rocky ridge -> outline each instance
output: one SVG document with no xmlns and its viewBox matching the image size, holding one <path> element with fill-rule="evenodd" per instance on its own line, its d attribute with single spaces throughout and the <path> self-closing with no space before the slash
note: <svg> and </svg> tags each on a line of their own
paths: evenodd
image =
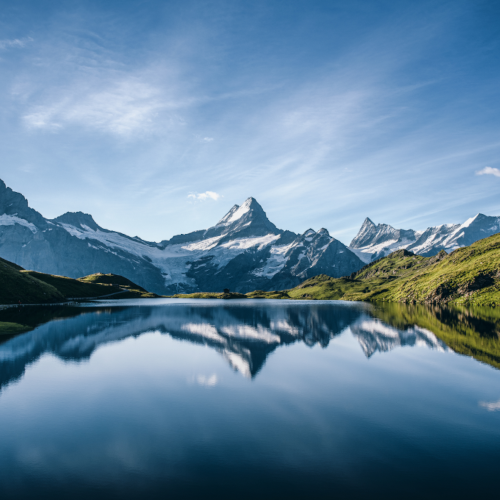
<svg viewBox="0 0 500 500">
<path fill-rule="evenodd" d="M 351 242 L 348 248 L 352 251 L 366 263 L 382 258 L 399 249 L 405 249 L 417 254 L 428 257 L 436 255 L 443 250 L 448 253 L 459 248 L 468 246 L 479 240 L 500 232 L 500 217 L 478 214 L 461 224 L 446 224 L 430 227 L 423 231 L 398 229 L 386 224 L 375 224 L 367 217 L 355 238 Z"/>
</svg>

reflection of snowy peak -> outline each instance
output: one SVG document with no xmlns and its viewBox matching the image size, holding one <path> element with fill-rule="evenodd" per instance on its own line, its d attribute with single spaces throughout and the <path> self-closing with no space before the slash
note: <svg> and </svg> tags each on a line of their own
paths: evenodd
<svg viewBox="0 0 500 500">
<path fill-rule="evenodd" d="M 371 357 L 375 352 L 386 352 L 402 346 L 422 346 L 443 351 L 448 349 L 444 343 L 440 340 L 431 332 L 417 326 L 413 326 L 404 330 L 400 330 L 390 326 L 378 320 L 365 318 L 350 326 L 351 331 L 361 345 L 363 351 L 367 357 Z"/>
<path fill-rule="evenodd" d="M 247 377 L 254 377 L 261 369 L 270 353 L 280 346 L 302 341 L 309 346 L 320 345 L 326 348 L 332 339 L 350 329 L 359 342 L 367 358 L 377 351 L 385 352 L 401 346 L 425 346 L 432 349 L 446 350 L 446 346 L 430 332 L 416 326 L 401 331 L 369 316 L 369 308 L 361 304 L 344 305 L 334 304 L 281 302 L 277 305 L 263 305 L 258 301 L 245 301 L 228 304 L 207 305 L 202 302 L 196 304 L 179 302 L 156 306 L 126 307 L 95 307 L 69 308 L 64 312 L 65 319 L 44 324 L 30 332 L 13 338 L 0 345 L 0 389 L 23 374 L 27 365 L 35 361 L 45 354 L 50 353 L 63 359 L 77 361 L 89 358 L 96 349 L 107 344 L 150 332 L 159 332 L 190 343 L 207 346 L 217 351 L 229 364 L 232 368 Z"/>
<path fill-rule="evenodd" d="M 0 345 L 0 388 L 23 374 L 26 366 L 47 353 L 51 353 L 65 360 L 77 360 L 88 359 L 96 349 L 104 345 L 149 332 L 159 332 L 183 340 L 213 348 L 225 358 L 233 369 L 251 378 L 262 368 L 268 355 L 279 346 L 301 341 L 310 346 L 317 344 L 327 346 L 332 338 L 345 330 L 347 326 L 357 320 L 363 312 L 363 307 L 327 306 L 304 304 L 300 307 L 280 303 L 280 307 L 263 307 L 253 301 L 242 305 L 212 306 L 177 303 L 163 306 L 122 307 L 99 309 L 97 315 L 94 308 L 69 309 L 65 315 L 76 314 L 61 321 L 53 321 L 43 325 L 28 333 L 15 337 Z"/>
<path fill-rule="evenodd" d="M 256 289 L 271 290 L 296 286 L 304 279 L 322 273 L 337 277 L 350 274 L 362 267 L 362 262 L 343 244 L 329 235 L 325 228 L 317 232 L 310 230 L 301 235 L 278 229 L 267 217 L 265 212 L 255 199 L 249 198 L 240 206 L 236 205 L 214 226 L 207 229 L 179 235 L 158 244 L 101 228 L 90 215 L 81 213 L 68 213 L 49 221 L 29 207 L 26 198 L 8 188 L 0 180 L 0 256 L 27 269 L 77 278 L 95 272 L 112 273 L 122 275 L 149 290 L 161 294 L 201 291 L 221 291 L 225 288 L 245 293 Z"/>
<path fill-rule="evenodd" d="M 422 232 L 410 230 L 395 229 L 391 226 L 384 224 L 375 225 L 370 219 L 366 219 L 357 235 L 352 241 L 349 248 L 365 262 L 381 258 L 398 249 L 405 249 L 426 256 L 436 255 L 441 249 L 449 252 L 461 247 L 470 245 L 478 240 L 500 232 L 500 217 L 494 217 L 478 214 L 462 224 L 445 224 L 429 228 Z"/>
</svg>

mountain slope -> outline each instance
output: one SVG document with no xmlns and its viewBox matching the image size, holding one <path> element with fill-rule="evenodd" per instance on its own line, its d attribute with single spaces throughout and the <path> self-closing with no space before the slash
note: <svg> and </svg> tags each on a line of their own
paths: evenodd
<svg viewBox="0 0 500 500">
<path fill-rule="evenodd" d="M 47 274 L 24 270 L 22 267 L 0 258 L 0 304 L 36 304 L 60 302 L 70 299 L 81 298 L 94 298 L 110 296 L 121 299 L 121 295 L 126 298 L 145 297 L 155 297 L 156 295 L 150 293 L 123 277 L 112 275 L 89 276 L 75 280 L 67 277 Z"/>
<path fill-rule="evenodd" d="M 65 214 L 52 220 L 45 219 L 39 213 L 28 207 L 28 202 L 21 194 L 13 192 L 0 180 L 0 255 L 24 267 L 48 274 L 67 276 L 73 278 L 98 273 L 110 273 L 123 276 L 144 288 L 159 294 L 168 294 L 192 292 L 221 292 L 225 287 L 237 292 L 247 292 L 258 288 L 266 290 L 294 287 L 308 277 L 321 273 L 337 276 L 353 273 L 364 264 L 344 245 L 322 229 L 317 232 L 310 230 L 301 235 L 279 229 L 269 221 L 260 204 L 253 198 L 248 198 L 241 206 L 235 205 L 214 227 L 177 236 L 159 243 L 150 242 L 101 228 L 90 215 L 79 212 Z"/>
<path fill-rule="evenodd" d="M 36 303 L 57 302 L 65 299 L 63 295 L 53 286 L 37 279 L 26 273 L 22 272 L 22 268 L 3 259 L 0 259 L 0 304 Z"/>
<path fill-rule="evenodd" d="M 424 231 L 396 229 L 386 224 L 375 225 L 370 219 L 366 218 L 357 235 L 350 243 L 349 248 L 366 263 L 376 260 L 400 249 L 406 249 L 418 254 L 426 256 L 432 256 L 437 254 L 442 250 L 449 252 L 461 247 L 468 246 L 479 240 L 500 232 L 500 217 L 492 217 L 478 214 L 462 224 L 446 224 L 428 228 Z"/>
<path fill-rule="evenodd" d="M 500 233 L 476 242 L 469 247 L 459 248 L 448 255 L 443 251 L 433 257 L 424 257 L 403 249 L 366 266 L 349 277 L 335 279 L 325 275 L 316 276 L 287 291 L 289 298 L 302 299 L 377 301 L 443 304 L 447 303 L 489 306 L 500 304 Z M 264 298 L 269 295 L 263 292 L 257 295 Z"/>
</svg>

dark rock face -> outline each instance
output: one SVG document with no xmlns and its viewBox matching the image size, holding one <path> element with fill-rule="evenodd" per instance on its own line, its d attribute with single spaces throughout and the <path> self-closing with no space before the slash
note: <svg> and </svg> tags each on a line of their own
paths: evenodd
<svg viewBox="0 0 500 500">
<path fill-rule="evenodd" d="M 307 231 L 302 235 L 278 229 L 268 218 L 258 202 L 251 197 L 241 206 L 236 205 L 213 227 L 174 237 L 159 243 L 149 242 L 100 227 L 90 215 L 81 212 L 67 213 L 50 221 L 28 206 L 28 202 L 21 194 L 13 192 L 0 181 L 0 256 L 28 269 L 75 278 L 94 273 L 111 273 L 124 276 L 146 289 L 159 294 L 186 293 L 200 291 L 221 292 L 225 287 L 240 294 L 255 290 L 279 290 L 295 286 L 305 279 L 321 273 L 336 277 L 350 274 L 362 267 L 363 263 L 343 244 L 329 235 L 326 229 Z"/>
<path fill-rule="evenodd" d="M 399 249 L 404 248 L 417 254 L 429 257 L 436 255 L 442 250 L 450 252 L 460 247 L 468 246 L 479 240 L 500 232 L 500 217 L 493 217 L 479 214 L 461 224 L 446 224 L 428 228 L 422 232 L 411 230 L 396 229 L 391 226 L 384 224 L 375 225 L 368 217 L 362 225 L 358 234 L 351 242 L 350 248 L 366 262 L 386 256 Z"/>
</svg>

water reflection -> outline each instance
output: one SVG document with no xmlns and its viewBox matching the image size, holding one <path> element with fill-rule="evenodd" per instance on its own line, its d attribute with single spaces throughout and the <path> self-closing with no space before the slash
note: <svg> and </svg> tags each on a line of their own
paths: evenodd
<svg viewBox="0 0 500 500">
<path fill-rule="evenodd" d="M 139 306 L 96 307 L 17 308 L 1 311 L 0 321 L 22 325 L 33 330 L 6 340 L 0 346 L 0 388 L 22 376 L 27 365 L 49 352 L 66 361 L 80 361 L 88 358 L 101 345 L 154 331 L 196 344 L 204 344 L 214 349 L 224 357 L 232 368 L 246 377 L 252 378 L 261 370 L 269 354 L 279 347 L 296 342 L 326 347 L 332 339 L 349 329 L 358 341 L 367 358 L 378 352 L 386 352 L 401 346 L 422 346 L 443 351 L 449 348 L 497 366 L 500 360 L 497 323 L 494 311 L 480 316 L 464 310 L 447 310 L 398 305 L 372 307 L 365 304 L 282 302 L 265 303 L 256 301 L 214 303 L 162 301 Z"/>
<path fill-rule="evenodd" d="M 466 498 L 495 494 L 500 442 L 500 372 L 469 357 L 495 365 L 499 351 L 497 312 L 493 311 L 442 310 L 414 307 L 311 302 L 263 301 L 226 302 L 158 300 L 57 308 L 13 309 L 0 313 L 0 320 L 8 331 L 30 330 L 0 343 L 0 498 L 202 498 L 208 494 L 218 498 L 331 498 L 332 492 L 341 498 Z M 454 350 L 470 357 L 456 356 Z"/>
</svg>

